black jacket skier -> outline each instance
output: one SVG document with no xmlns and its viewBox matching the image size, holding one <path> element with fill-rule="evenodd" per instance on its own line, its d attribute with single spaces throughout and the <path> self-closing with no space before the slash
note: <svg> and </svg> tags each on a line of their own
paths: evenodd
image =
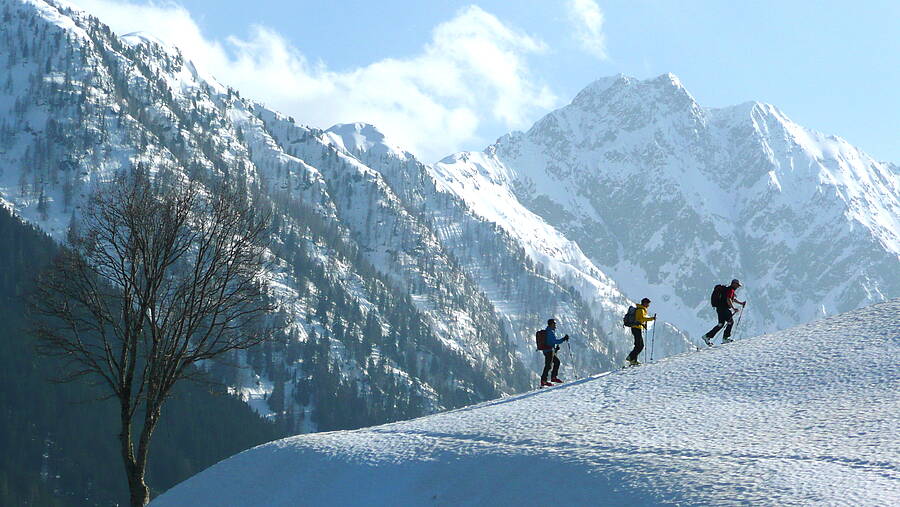
<svg viewBox="0 0 900 507">
<path fill-rule="evenodd" d="M 732 341 L 730 338 L 733 326 L 733 317 L 739 310 L 734 303 L 740 304 L 742 308 L 746 305 L 746 301 L 740 301 L 736 299 L 735 291 L 741 287 L 739 280 L 733 279 L 725 291 L 724 297 L 720 298 L 720 304 L 715 307 L 719 323 L 703 336 L 703 340 L 709 346 L 713 345 L 711 341 L 722 327 L 725 326 L 722 343 L 728 343 Z"/>
</svg>

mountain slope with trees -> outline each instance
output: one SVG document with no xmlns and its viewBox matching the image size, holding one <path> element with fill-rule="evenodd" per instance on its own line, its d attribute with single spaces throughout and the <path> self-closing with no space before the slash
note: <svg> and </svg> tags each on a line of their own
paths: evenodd
<svg viewBox="0 0 900 507">
<path fill-rule="evenodd" d="M 264 416 L 295 432 L 350 428 L 421 415 L 529 388 L 534 383 L 537 357 L 533 349 L 533 332 L 554 315 L 575 339 L 573 344 L 582 373 L 611 367 L 627 346 L 613 315 L 626 307 L 627 301 L 611 284 L 607 313 L 598 315 L 570 284 L 540 265 L 513 239 L 467 211 L 461 202 L 435 190 L 423 165 L 412 159 L 375 160 L 336 143 L 332 133 L 302 126 L 206 76 L 176 50 L 137 34 L 120 37 L 93 17 L 50 1 L 0 1 L 0 64 L 8 71 L 0 89 L 0 195 L 18 214 L 59 240 L 80 220 L 85 200 L 99 185 L 134 170 L 178 174 L 202 182 L 227 179 L 257 202 L 267 202 L 272 213 L 270 295 L 279 305 L 274 317 L 289 324 L 276 340 L 210 365 L 210 371 Z"/>
<path fill-rule="evenodd" d="M 125 502 L 128 494 L 116 441 L 119 431 L 116 405 L 109 400 L 97 400 L 104 394 L 87 383 L 56 383 L 65 362 L 36 354 L 36 341 L 29 331 L 25 301 L 33 294 L 36 277 L 59 251 L 52 239 L 0 207 L 0 261 L 4 267 L 0 276 L 0 340 L 4 351 L 0 359 L 0 449 L 0 501 L 6 505 L 105 505 Z M 155 493 L 163 491 L 229 455 L 284 435 L 276 425 L 259 417 L 238 397 L 228 393 L 225 386 L 214 384 L 186 384 L 179 387 L 162 414 L 161 428 L 151 448 L 156 458 L 150 462 L 148 481 Z"/>
</svg>

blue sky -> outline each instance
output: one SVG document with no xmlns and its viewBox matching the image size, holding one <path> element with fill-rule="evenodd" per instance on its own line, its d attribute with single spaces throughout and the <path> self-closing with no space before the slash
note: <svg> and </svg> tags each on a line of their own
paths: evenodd
<svg viewBox="0 0 900 507">
<path fill-rule="evenodd" d="M 900 2 L 893 1 L 604 1 L 600 0 L 436 1 L 237 1 L 185 0 L 175 3 L 122 2 L 117 0 L 72 0 L 122 33 L 145 30 L 181 47 L 221 80 L 305 123 L 324 128 L 335 122 L 362 121 L 372 123 L 428 162 L 459 150 L 479 150 L 510 129 L 526 129 L 546 112 L 564 104 L 593 79 L 618 73 L 644 78 L 674 72 L 703 106 L 718 107 L 754 100 L 772 103 L 801 125 L 845 138 L 878 159 L 900 162 Z"/>
</svg>

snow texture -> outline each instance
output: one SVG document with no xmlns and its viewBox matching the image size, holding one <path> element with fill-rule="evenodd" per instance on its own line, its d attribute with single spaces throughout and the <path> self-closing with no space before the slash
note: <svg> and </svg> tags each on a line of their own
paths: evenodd
<svg viewBox="0 0 900 507">
<path fill-rule="evenodd" d="M 550 389 L 505 398 L 423 418 L 366 429 L 298 436 L 256 447 L 217 464 L 154 500 L 153 506 L 198 505 L 562 505 L 655 504 L 706 505 L 743 504 L 807 505 L 811 504 L 896 505 L 900 502 L 900 393 L 900 298 L 830 318 L 708 350 L 670 357 L 655 364 L 598 375 Z"/>
</svg>

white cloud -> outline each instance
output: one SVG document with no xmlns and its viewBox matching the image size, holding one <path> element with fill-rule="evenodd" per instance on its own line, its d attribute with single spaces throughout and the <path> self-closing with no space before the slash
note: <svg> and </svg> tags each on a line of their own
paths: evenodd
<svg viewBox="0 0 900 507">
<path fill-rule="evenodd" d="M 575 28 L 575 35 L 585 51 L 602 60 L 607 59 L 605 35 L 602 30 L 605 15 L 594 0 L 570 0 L 567 5 L 569 17 Z"/>
<path fill-rule="evenodd" d="M 505 25 L 496 17 L 476 6 L 470 6 L 459 11 L 454 18 L 435 27 L 430 41 L 415 56 L 401 59 L 388 58 L 357 68 L 339 72 L 332 71 L 323 63 L 313 63 L 278 32 L 263 26 L 252 26 L 248 38 L 231 35 L 222 41 L 205 38 L 189 11 L 175 3 L 136 4 L 113 0 L 75 0 L 78 5 L 99 18 L 120 34 L 136 31 L 146 31 L 179 48 L 200 67 L 215 75 L 219 81 L 239 89 L 244 96 L 259 100 L 305 123 L 326 128 L 332 124 L 360 121 L 374 124 L 400 146 L 430 161 L 457 151 L 462 144 L 482 141 L 479 129 L 488 121 L 509 129 L 522 128 L 533 115 L 554 105 L 557 99 L 547 86 L 535 83 L 528 67 L 527 56 L 545 51 L 543 42 Z"/>
</svg>

